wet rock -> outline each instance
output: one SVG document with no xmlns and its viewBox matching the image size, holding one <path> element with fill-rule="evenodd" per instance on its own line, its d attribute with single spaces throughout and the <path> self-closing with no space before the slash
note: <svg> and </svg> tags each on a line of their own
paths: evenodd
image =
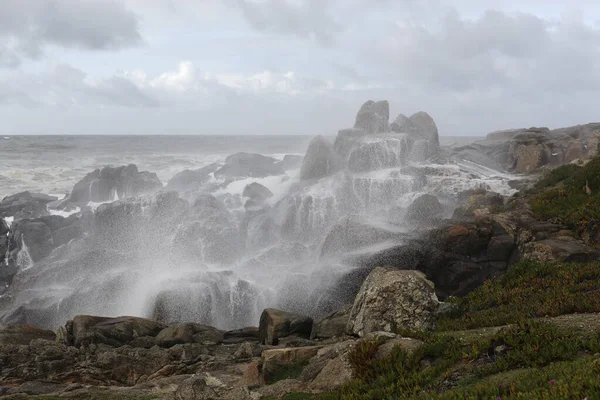
<svg viewBox="0 0 600 400">
<path fill-rule="evenodd" d="M 274 309 L 265 309 L 260 318 L 259 332 L 262 344 L 277 345 L 280 339 L 292 335 L 307 338 L 309 338 L 312 330 L 313 321 L 312 318 L 282 311 Z"/>
<path fill-rule="evenodd" d="M 259 328 L 255 327 L 248 327 L 240 329 L 231 330 L 224 333 L 224 340 L 231 339 L 240 339 L 250 341 L 259 341 L 260 337 Z"/>
<path fill-rule="evenodd" d="M 459 194 L 459 200 L 463 204 L 454 211 L 454 218 L 463 218 L 473 216 L 476 211 L 486 209 L 489 211 L 493 211 L 504 207 L 504 197 L 497 193 L 488 191 L 484 189 L 469 191 Z"/>
<path fill-rule="evenodd" d="M 243 196 L 251 199 L 258 202 L 264 202 L 269 198 L 273 196 L 273 193 L 266 187 L 258 183 L 254 182 L 245 187 L 242 194 Z"/>
<path fill-rule="evenodd" d="M 375 102 L 370 100 L 363 104 L 356 117 L 354 128 L 362 129 L 369 134 L 378 133 L 382 133 L 388 131 L 389 115 L 389 103 L 386 101 L 381 101 Z"/>
<path fill-rule="evenodd" d="M 388 168 L 399 167 L 405 164 L 408 160 L 408 155 L 410 148 L 410 143 L 405 135 L 400 135 L 387 134 L 383 135 L 370 135 L 356 141 L 348 159 L 348 167 L 350 171 L 358 173 L 365 172 L 374 171 Z"/>
<path fill-rule="evenodd" d="M 147 319 L 134 317 L 120 317 L 114 318 L 79 315 L 74 318 L 71 324 L 66 325 L 67 330 L 72 329 L 72 332 L 67 332 L 72 335 L 75 346 L 94 344 L 106 344 L 110 346 L 116 347 L 131 343 L 134 339 L 142 337 L 154 337 L 167 327 L 159 322 Z"/>
<path fill-rule="evenodd" d="M 283 159 L 283 160 L 278 163 L 284 171 L 286 171 L 300 168 L 302 164 L 304 157 L 299 155 L 285 155 Z"/>
<path fill-rule="evenodd" d="M 156 337 L 156 343 L 162 347 L 171 347 L 178 344 L 195 343 L 206 345 L 214 345 L 222 343 L 224 338 L 223 332 L 209 326 L 192 323 L 184 323 L 182 324 L 172 325 L 160 331 Z"/>
<path fill-rule="evenodd" d="M 353 305 L 349 304 L 323 318 L 319 322 L 314 323 L 310 338 L 313 339 L 317 338 L 320 339 L 325 339 L 343 336 L 345 334 L 348 321 Z"/>
<path fill-rule="evenodd" d="M 47 205 L 58 198 L 38 193 L 31 193 L 26 191 L 3 198 L 0 204 L 0 217 L 15 217 L 15 220 L 26 218 L 37 218 L 48 214 Z"/>
<path fill-rule="evenodd" d="M 275 175 L 283 174 L 283 167 L 274 158 L 268 157 L 259 154 L 243 153 L 244 152 L 231 155 L 226 158 L 224 166 L 214 172 L 215 176 L 225 178 L 238 178 L 251 177 L 258 178 Z"/>
<path fill-rule="evenodd" d="M 196 170 L 185 170 L 178 173 L 167 183 L 166 188 L 168 190 L 182 191 L 198 189 L 210 180 L 210 175 L 223 166 L 220 164 L 214 163 Z"/>
<path fill-rule="evenodd" d="M 13 324 L 15 325 L 0 325 L 0 345 L 4 345 L 8 344 L 13 345 L 29 345 L 32 340 L 39 339 L 54 341 L 56 337 L 55 333 L 53 331 L 41 329 L 30 325 Z"/>
<path fill-rule="evenodd" d="M 406 211 L 406 219 L 413 223 L 430 223 L 441 216 L 443 212 L 443 208 L 436 196 L 428 194 L 424 194 L 413 201 Z"/>
<path fill-rule="evenodd" d="M 68 201 L 75 204 L 85 205 L 89 202 L 103 202 L 131 197 L 141 194 L 151 192 L 162 188 L 162 184 L 156 174 L 145 171 L 138 171 L 137 165 L 130 164 L 126 166 L 114 167 L 107 166 L 96 170 L 88 174 L 74 186 Z"/>
<path fill-rule="evenodd" d="M 59 384 L 50 382 L 34 381 L 30 381 L 24 383 L 18 387 L 11 389 L 7 393 L 8 395 L 12 395 L 23 394 L 32 396 L 33 395 L 41 395 L 53 393 L 60 392 L 68 386 L 65 384 Z"/>
<path fill-rule="evenodd" d="M 419 128 L 419 132 L 421 136 L 431 144 L 436 151 L 439 147 L 439 140 L 438 129 L 432 117 L 426 112 L 421 111 L 414 114 L 409 118 L 411 122 Z"/>
<path fill-rule="evenodd" d="M 379 331 L 392 332 L 400 330 L 423 331 L 432 330 L 435 325 L 435 314 L 439 303 L 435 292 L 433 283 L 427 280 L 424 274 L 418 271 L 404 271 L 382 268 L 376 268 L 369 275 L 363 284 L 355 300 L 347 326 L 347 332 L 352 335 L 364 336 L 370 332 Z"/>
<path fill-rule="evenodd" d="M 319 179 L 332 174 L 338 170 L 340 166 L 340 160 L 334 149 L 332 144 L 327 139 L 322 136 L 317 136 L 311 140 L 305 157 L 302 164 L 300 175 L 301 179 L 306 180 L 315 179 Z"/>
</svg>

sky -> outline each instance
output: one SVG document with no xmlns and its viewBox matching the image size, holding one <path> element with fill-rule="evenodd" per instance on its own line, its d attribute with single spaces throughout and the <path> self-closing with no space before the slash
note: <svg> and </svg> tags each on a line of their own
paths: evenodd
<svg viewBox="0 0 600 400">
<path fill-rule="evenodd" d="M 340 129 L 352 127 L 357 110 L 367 100 L 389 100 L 393 120 L 396 115 L 426 111 L 435 119 L 441 135 L 483 135 L 494 130 L 535 126 L 562 127 L 600 120 L 600 2 L 588 0 L 505 0 L 501 2 L 471 0 L 0 0 L 0 134 L 269 134 L 333 135 Z"/>
</svg>

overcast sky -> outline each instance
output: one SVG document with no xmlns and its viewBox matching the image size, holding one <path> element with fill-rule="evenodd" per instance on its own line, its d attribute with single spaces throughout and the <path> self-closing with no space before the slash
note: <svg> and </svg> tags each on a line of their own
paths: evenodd
<svg viewBox="0 0 600 400">
<path fill-rule="evenodd" d="M 426 110 L 434 117 L 442 135 L 480 135 L 502 128 L 538 126 L 559 127 L 600 120 L 600 2 L 589 0 L 505 0 L 501 2 L 471 0 L 0 0 L 0 134 L 332 134 L 352 124 L 357 110 L 365 100 L 390 100 L 392 115 Z"/>
</svg>

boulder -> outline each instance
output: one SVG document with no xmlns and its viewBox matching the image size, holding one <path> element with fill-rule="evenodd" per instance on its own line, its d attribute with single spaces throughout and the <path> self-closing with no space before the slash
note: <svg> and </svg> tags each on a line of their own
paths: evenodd
<svg viewBox="0 0 600 400">
<path fill-rule="evenodd" d="M 177 388 L 175 392 L 175 400 L 211 400 L 219 398 L 218 394 L 207 384 L 204 378 L 196 375 L 194 375 L 181 383 Z"/>
<path fill-rule="evenodd" d="M 403 114 L 399 114 L 395 120 L 390 126 L 391 132 L 402 133 L 406 133 L 412 136 L 421 135 L 420 128 L 409 118 Z"/>
<path fill-rule="evenodd" d="M 340 156 L 342 160 L 347 160 L 348 157 L 355 144 L 359 141 L 359 139 L 368 134 L 362 129 L 349 128 L 351 129 L 344 129 L 339 131 L 334 144 L 334 149 L 336 153 Z"/>
<path fill-rule="evenodd" d="M 51 228 L 41 220 L 33 220 L 27 219 L 16 221 L 13 225 L 13 234 L 16 242 L 20 250 L 23 250 L 23 246 L 26 246 L 30 257 L 33 262 L 37 262 L 47 256 L 52 250 L 55 247 Z"/>
<path fill-rule="evenodd" d="M 486 209 L 489 211 L 493 211 L 495 209 L 499 209 L 504 206 L 504 197 L 497 193 L 488 191 L 484 189 L 480 189 L 476 190 L 468 191 L 459 194 L 459 201 L 463 204 L 455 210 L 454 215 L 455 218 L 462 218 L 472 216 L 474 215 L 475 211 Z"/>
<path fill-rule="evenodd" d="M 327 339 L 337 337 L 342 337 L 346 332 L 346 328 L 352 307 L 351 303 L 334 312 L 326 316 L 317 322 L 314 323 L 310 338 L 313 339 Z"/>
<path fill-rule="evenodd" d="M 31 193 L 27 191 L 5 197 L 0 203 L 0 217 L 14 217 L 15 220 L 27 218 L 37 218 L 48 214 L 47 208 L 47 204 L 56 200 L 58 198 L 38 193 Z"/>
<path fill-rule="evenodd" d="M 167 183 L 166 188 L 168 190 L 184 191 L 187 190 L 199 189 L 204 184 L 210 180 L 210 175 L 223 166 L 216 163 L 214 163 L 196 170 L 184 170 L 178 173 Z"/>
<path fill-rule="evenodd" d="M 439 138 L 438 129 L 432 117 L 426 112 L 421 111 L 412 115 L 409 119 L 414 125 L 418 127 L 419 134 L 432 145 L 436 151 L 439 147 Z"/>
<path fill-rule="evenodd" d="M 402 330 L 417 331 L 429 331 L 435 327 L 435 315 L 439 302 L 436 296 L 433 283 L 427 280 L 424 274 L 418 271 L 410 270 L 397 270 L 378 267 L 371 272 L 363 284 L 355 300 L 347 326 L 347 333 L 362 337 L 369 333 L 378 331 L 391 332 Z"/>
<path fill-rule="evenodd" d="M 216 177 L 227 178 L 242 178 L 249 177 L 258 178 L 275 175 L 280 175 L 284 173 L 282 165 L 278 163 L 276 159 L 258 154 L 244 153 L 243 152 L 231 155 L 227 157 L 223 166 L 215 171 L 214 174 Z"/>
<path fill-rule="evenodd" d="M 156 337 L 157 344 L 162 347 L 171 347 L 178 344 L 195 343 L 206 345 L 214 345 L 222 343 L 224 339 L 223 333 L 217 329 L 209 326 L 192 323 L 184 323 L 170 326 L 160 331 Z"/>
<path fill-rule="evenodd" d="M 89 173 L 75 185 L 67 202 L 81 205 L 85 205 L 89 202 L 104 202 L 131 197 L 141 194 L 157 190 L 162 188 L 162 184 L 156 174 L 145 171 L 140 172 L 135 164 L 130 164 L 126 166 L 114 167 L 106 166 Z"/>
<path fill-rule="evenodd" d="M 354 128 L 362 129 L 368 134 L 388 132 L 389 116 L 389 103 L 386 101 L 381 101 L 375 102 L 370 100 L 363 104 L 363 105 L 357 114 Z"/>
<path fill-rule="evenodd" d="M 441 216 L 443 212 L 443 207 L 436 196 L 428 194 L 424 194 L 414 200 L 406 210 L 406 218 L 409 222 L 416 223 L 430 223 Z"/>
<path fill-rule="evenodd" d="M 382 135 L 370 135 L 356 141 L 348 159 L 348 168 L 353 172 L 361 173 L 402 166 L 407 162 L 410 149 L 410 143 L 406 135 L 388 134 Z"/>
<path fill-rule="evenodd" d="M 590 262 L 600 260 L 600 251 L 588 247 L 574 239 L 565 238 L 564 240 L 550 239 L 527 243 L 523 245 L 521 251 L 523 259 L 528 259 L 543 262 Z"/>
<path fill-rule="evenodd" d="M 295 378 L 299 376 L 304 366 L 308 364 L 309 360 L 315 356 L 321 348 L 320 346 L 312 346 L 310 347 L 287 348 L 279 349 L 272 349 L 263 351 L 261 356 L 262 360 L 262 380 L 268 384 L 272 383 L 276 380 Z M 288 374 L 293 376 L 285 376 Z"/>
<path fill-rule="evenodd" d="M 29 325 L 14 324 L 14 325 L 0 325 L 0 345 L 29 345 L 32 340 L 41 339 L 43 340 L 54 341 L 57 335 L 53 331 L 42 329 Z"/>
<path fill-rule="evenodd" d="M 258 202 L 264 202 L 269 198 L 273 196 L 273 193 L 266 187 L 256 182 L 254 182 L 247 185 L 244 189 L 242 194 L 243 196 Z"/>
<path fill-rule="evenodd" d="M 279 339 L 291 336 L 296 336 L 309 338 L 311 334 L 313 322 L 312 318 L 282 311 L 274 309 L 265 309 L 261 315 L 260 319 L 259 330 L 260 337 L 263 344 L 272 345 L 278 345 Z"/>
<path fill-rule="evenodd" d="M 99 343 L 111 346 L 116 347 L 131 343 L 134 339 L 142 337 L 154 337 L 167 327 L 164 324 L 148 319 L 127 316 L 114 318 L 83 315 L 77 315 L 70 324 L 65 325 L 67 335 L 73 336 L 73 345 L 78 347 L 94 343 L 99 344 Z"/>
<path fill-rule="evenodd" d="M 306 155 L 303 160 L 300 175 L 301 179 L 306 180 L 315 179 L 319 179 L 332 174 L 338 170 L 340 165 L 340 160 L 334 149 L 332 144 L 328 140 L 322 136 L 317 136 L 311 140 Z"/>
</svg>

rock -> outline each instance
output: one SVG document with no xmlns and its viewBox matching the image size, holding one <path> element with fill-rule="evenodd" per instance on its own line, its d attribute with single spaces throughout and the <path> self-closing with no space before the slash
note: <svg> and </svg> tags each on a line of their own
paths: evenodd
<svg viewBox="0 0 600 400">
<path fill-rule="evenodd" d="M 241 380 L 240 384 L 244 386 L 258 386 L 261 384 L 261 380 L 262 360 L 252 360 L 245 368 Z"/>
<path fill-rule="evenodd" d="M 196 170 L 185 170 L 178 173 L 167 183 L 166 188 L 168 190 L 182 191 L 198 189 L 210 180 L 210 175 L 223 166 L 220 164 L 214 163 Z"/>
<path fill-rule="evenodd" d="M 322 136 L 317 136 L 311 140 L 306 155 L 303 160 L 300 174 L 300 178 L 304 180 L 316 179 L 320 179 L 336 172 L 340 166 L 340 160 L 334 149 L 332 144 L 327 139 Z"/>
<path fill-rule="evenodd" d="M 363 104 L 356 117 L 354 128 L 362 129 L 369 134 L 388 132 L 389 114 L 389 103 L 386 101 L 381 101 L 375 102 L 370 100 Z"/>
<path fill-rule="evenodd" d="M 507 233 L 503 235 L 499 235 L 491 238 L 487 248 L 487 254 L 488 258 L 492 261 L 508 261 L 516 247 L 515 241 L 513 237 Z"/>
<path fill-rule="evenodd" d="M 224 340 L 235 338 L 244 340 L 249 341 L 260 341 L 260 335 L 258 327 L 247 327 L 245 328 L 228 331 L 224 333 Z"/>
<path fill-rule="evenodd" d="M 493 210 L 504 206 L 504 200 L 503 196 L 497 193 L 488 191 L 484 189 L 477 189 L 479 190 L 467 191 L 459 194 L 459 199 L 463 204 L 455 210 L 454 215 L 455 218 L 463 218 L 475 215 L 475 211 L 484 209 Z"/>
<path fill-rule="evenodd" d="M 130 164 L 126 166 L 114 167 L 107 166 L 96 170 L 88 174 L 74 186 L 68 201 L 75 204 L 85 205 L 89 202 L 102 202 L 111 201 L 117 199 L 122 199 L 157 190 L 163 187 L 156 174 L 145 171 L 140 172 L 135 164 Z"/>
<path fill-rule="evenodd" d="M 279 349 L 272 349 L 263 351 L 261 356 L 262 360 L 262 378 L 264 382 L 268 384 L 272 383 L 276 380 L 285 379 L 295 379 L 301 374 L 302 370 L 312 357 L 314 357 L 321 348 L 320 346 L 314 346 L 310 347 L 289 348 Z"/>
<path fill-rule="evenodd" d="M 286 171 L 300 168 L 302 164 L 304 157 L 299 155 L 285 155 L 283 159 L 283 160 L 278 163 L 284 171 Z"/>
<path fill-rule="evenodd" d="M 344 129 L 339 131 L 334 144 L 334 149 L 337 155 L 339 155 L 342 160 L 347 160 L 350 153 L 354 146 L 361 138 L 368 134 L 362 129 L 356 129 L 352 128 L 350 129 Z"/>
<path fill-rule="evenodd" d="M 214 400 L 219 398 L 216 392 L 212 388 L 208 386 L 204 378 L 194 375 L 181 383 L 175 392 L 175 400 Z"/>
<path fill-rule="evenodd" d="M 309 317 L 294 314 L 274 309 L 265 309 L 260 318 L 259 332 L 262 344 L 277 345 L 280 339 L 292 335 L 307 338 L 309 338 L 312 330 L 313 320 Z"/>
<path fill-rule="evenodd" d="M 436 296 L 433 283 L 427 280 L 424 274 L 418 271 L 405 271 L 389 269 L 378 267 L 371 272 L 363 284 L 355 300 L 347 326 L 347 332 L 352 335 L 364 336 L 370 332 L 379 331 L 392 332 L 400 330 L 421 331 L 433 330 L 435 323 L 435 315 L 439 302 Z"/>
<path fill-rule="evenodd" d="M 33 220 L 27 219 L 14 222 L 13 228 L 15 241 L 21 250 L 23 245 L 27 247 L 29 255 L 32 261 L 36 262 L 44 258 L 51 252 L 54 247 L 53 237 L 51 228 L 43 222 L 39 220 Z"/>
<path fill-rule="evenodd" d="M 260 355 L 261 351 L 261 348 L 255 344 L 247 342 L 241 344 L 239 348 L 238 348 L 232 356 L 236 359 L 249 359 L 254 357 Z"/>
<path fill-rule="evenodd" d="M 114 318 L 90 316 L 86 315 L 78 315 L 73 319 L 72 324 L 66 324 L 67 333 L 72 335 L 74 342 L 73 344 L 77 347 L 94 343 L 97 344 L 106 344 L 110 346 L 117 347 L 131 343 L 134 339 L 142 337 L 154 337 L 167 327 L 165 325 L 155 321 L 147 319 L 134 317 L 120 317 Z M 72 332 L 68 331 L 72 328 Z"/>
<path fill-rule="evenodd" d="M 391 132 L 402 133 L 406 133 L 412 136 L 417 135 L 421 135 L 421 130 L 419 126 L 418 126 L 410 119 L 403 114 L 399 114 L 395 120 L 390 126 Z"/>
<path fill-rule="evenodd" d="M 49 330 L 42 329 L 29 325 L 22 325 L 16 324 L 14 325 L 0 325 L 0 345 L 29 345 L 32 340 L 39 339 L 54 341 L 56 337 L 55 333 Z"/>
<path fill-rule="evenodd" d="M 345 358 L 346 357 L 338 357 L 328 361 L 314 380 L 309 385 L 310 390 L 329 391 L 334 390 L 350 382 L 353 377 L 353 372 L 352 368 Z"/>
<path fill-rule="evenodd" d="M 48 394 L 60 392 L 68 386 L 65 384 L 59 384 L 50 382 L 34 381 L 30 381 L 24 383 L 17 388 L 13 388 L 6 393 L 10 395 L 25 394 L 31 396 Z"/>
<path fill-rule="evenodd" d="M 216 177 L 229 178 L 240 178 L 249 177 L 260 178 L 268 176 L 284 174 L 283 167 L 273 158 L 264 156 L 259 154 L 241 153 L 237 153 L 227 157 L 225 161 L 225 165 L 214 172 Z"/>
<path fill-rule="evenodd" d="M 536 260 L 542 262 L 590 262 L 600 260 L 600 251 L 590 248 L 575 240 L 564 240 L 549 239 L 540 241 L 527 243 L 522 246 L 522 259 Z"/>
<path fill-rule="evenodd" d="M 5 197 L 0 203 L 0 217 L 15 217 L 15 220 L 27 218 L 37 218 L 48 214 L 47 205 L 58 198 L 38 193 L 31 193 L 26 191 Z"/>
<path fill-rule="evenodd" d="M 243 196 L 251 199 L 260 203 L 264 202 L 269 198 L 273 196 L 273 193 L 266 187 L 258 183 L 254 182 L 245 187 L 242 194 Z"/>
<path fill-rule="evenodd" d="M 498 141 L 507 142 L 511 140 L 517 135 L 523 131 L 519 129 L 513 129 L 511 130 L 507 130 L 495 131 L 490 133 L 486 135 L 486 140 L 491 141 Z"/>
<path fill-rule="evenodd" d="M 343 336 L 346 332 L 346 328 L 353 304 L 350 304 L 343 307 L 339 310 L 328 315 L 319 321 L 314 323 L 310 338 L 326 339 Z"/>
<path fill-rule="evenodd" d="M 564 162 L 569 163 L 573 161 L 584 157 L 587 153 L 582 142 L 574 141 L 569 144 L 564 157 Z"/>
<path fill-rule="evenodd" d="M 439 140 L 438 129 L 432 117 L 425 112 L 421 111 L 414 114 L 409 118 L 411 122 L 419 128 L 419 132 L 421 136 L 431 144 L 436 151 L 439 147 Z"/>
<path fill-rule="evenodd" d="M 360 139 L 356 140 L 348 159 L 348 167 L 351 172 L 361 173 L 402 166 L 407 162 L 410 149 L 410 142 L 405 135 L 388 134 L 370 135 Z"/>
<path fill-rule="evenodd" d="M 10 229 L 10 228 L 7 222 L 1 217 L 0 218 L 0 236 L 5 236 L 9 233 Z"/>
<path fill-rule="evenodd" d="M 206 345 L 214 345 L 222 343 L 224 339 L 223 333 L 215 328 L 209 326 L 192 323 L 183 323 L 181 324 L 173 325 L 161 330 L 156 337 L 156 343 L 162 347 L 171 347 L 177 344 L 196 343 Z"/>
<path fill-rule="evenodd" d="M 388 340 L 384 343 L 379 346 L 374 358 L 378 361 L 391 355 L 395 348 L 399 347 L 406 351 L 409 355 L 418 349 L 424 344 L 422 341 L 412 338 L 396 337 Z"/>
<path fill-rule="evenodd" d="M 437 218 L 439 218 L 443 212 L 443 208 L 436 196 L 428 194 L 424 194 L 413 201 L 406 211 L 406 219 L 413 223 L 431 223 Z"/>
<path fill-rule="evenodd" d="M 292 393 L 299 393 L 303 392 L 303 383 L 297 380 L 293 379 L 283 379 L 285 380 L 278 381 L 272 384 L 257 389 L 257 393 L 261 396 L 263 396 L 259 398 L 266 400 L 271 399 L 283 399 L 285 395 Z"/>
</svg>

